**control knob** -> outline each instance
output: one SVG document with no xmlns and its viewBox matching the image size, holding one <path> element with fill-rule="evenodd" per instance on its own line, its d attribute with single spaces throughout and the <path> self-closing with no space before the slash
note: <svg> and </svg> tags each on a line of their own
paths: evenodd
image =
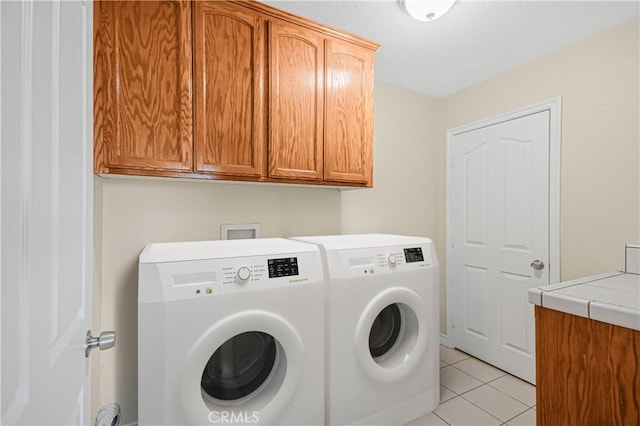
<svg viewBox="0 0 640 426">
<path fill-rule="evenodd" d="M 387 260 L 389 265 L 396 265 L 397 261 L 397 259 L 396 254 L 392 253 L 389 253 L 387 256 Z"/>
<path fill-rule="evenodd" d="M 241 266 L 237 271 L 236 276 L 239 280 L 243 281 L 247 281 L 250 277 L 250 271 L 249 267 L 245 266 Z"/>
</svg>

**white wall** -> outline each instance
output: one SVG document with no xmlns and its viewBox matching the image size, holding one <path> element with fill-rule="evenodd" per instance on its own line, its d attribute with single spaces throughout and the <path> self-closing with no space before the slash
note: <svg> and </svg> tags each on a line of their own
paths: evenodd
<svg viewBox="0 0 640 426">
<path fill-rule="evenodd" d="M 435 143 L 437 127 L 436 101 L 429 97 L 376 81 L 375 88 L 374 143 L 374 185 L 373 189 L 348 191 L 342 194 L 342 233 L 390 233 L 437 238 L 437 180 L 438 162 L 437 147 Z"/>
</svg>

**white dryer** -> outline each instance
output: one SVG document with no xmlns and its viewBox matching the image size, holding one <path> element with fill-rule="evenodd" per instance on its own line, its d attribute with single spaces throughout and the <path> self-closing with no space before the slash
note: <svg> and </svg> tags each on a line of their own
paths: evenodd
<svg viewBox="0 0 640 426">
<path fill-rule="evenodd" d="M 371 234 L 295 238 L 299 240 L 318 244 L 322 249 L 328 283 L 327 303 L 326 372 L 325 393 L 327 423 L 333 425 L 360 424 L 402 425 L 431 411 L 439 404 L 439 335 L 438 262 L 432 242 L 424 238 Z"/>
<path fill-rule="evenodd" d="M 153 244 L 146 246 L 139 258 L 138 373 L 138 415 L 140 425 L 161 424 L 259 424 L 324 425 L 324 314 L 323 310 L 324 286 L 321 257 L 317 246 L 289 240 L 263 239 Z"/>
</svg>

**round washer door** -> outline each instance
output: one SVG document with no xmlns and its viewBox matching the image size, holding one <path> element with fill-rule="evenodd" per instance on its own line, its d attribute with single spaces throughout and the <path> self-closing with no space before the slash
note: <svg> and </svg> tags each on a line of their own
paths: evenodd
<svg viewBox="0 0 640 426">
<path fill-rule="evenodd" d="M 247 331 L 234 336 L 222 344 L 213 354 L 207 363 L 202 374 L 201 385 L 203 391 L 209 399 L 221 401 L 236 401 L 249 396 L 258 389 L 269 382 L 277 366 L 276 361 L 280 356 L 281 347 L 274 337 L 261 331 Z"/>
<path fill-rule="evenodd" d="M 293 327 L 280 316 L 264 311 L 244 311 L 228 317 L 212 325 L 193 346 L 187 357 L 180 391 L 184 415 L 190 423 L 197 424 L 221 423 L 230 418 L 237 422 L 267 424 L 276 423 L 289 404 L 296 392 L 302 376 L 303 352 L 301 339 Z"/>
<path fill-rule="evenodd" d="M 375 380 L 382 383 L 390 383 L 399 381 L 406 377 L 414 371 L 423 357 L 430 337 L 429 332 L 431 327 L 424 302 L 414 291 L 405 287 L 394 287 L 385 290 L 372 299 L 365 308 L 356 326 L 356 351 L 359 363 L 366 373 Z"/>
</svg>

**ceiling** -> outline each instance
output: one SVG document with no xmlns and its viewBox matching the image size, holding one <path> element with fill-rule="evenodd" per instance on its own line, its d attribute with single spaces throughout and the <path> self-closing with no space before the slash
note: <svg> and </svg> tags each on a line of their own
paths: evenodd
<svg viewBox="0 0 640 426">
<path fill-rule="evenodd" d="M 438 98 L 447 96 L 566 46 L 640 15 L 640 1 L 514 1 L 458 0 L 446 15 L 432 22 L 419 22 L 408 15 L 397 0 L 356 0 L 342 1 L 310 0 L 303 1 L 266 0 L 263 2 L 297 15 L 309 18 L 323 24 L 368 38 L 381 44 L 376 54 L 376 80 Z"/>
</svg>

